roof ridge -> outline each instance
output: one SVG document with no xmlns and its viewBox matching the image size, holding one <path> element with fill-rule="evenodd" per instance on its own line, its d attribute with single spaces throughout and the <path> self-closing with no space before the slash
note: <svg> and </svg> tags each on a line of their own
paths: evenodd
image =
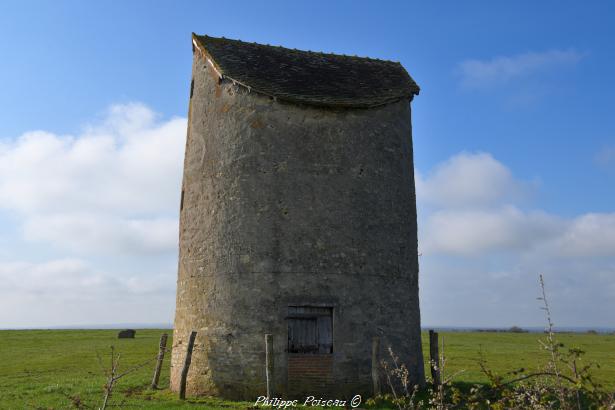
<svg viewBox="0 0 615 410">
<path fill-rule="evenodd" d="M 193 32 L 193 37 L 197 37 L 197 39 L 200 37 L 208 38 L 216 40 L 223 40 L 237 42 L 245 44 L 257 45 L 258 46 L 265 47 L 282 48 L 287 50 L 300 52 L 304 53 L 308 53 L 324 55 L 330 55 L 334 56 L 351 58 L 355 58 L 380 62 L 398 64 L 402 65 L 399 61 L 377 58 L 366 56 L 351 55 L 345 54 L 340 54 L 333 52 L 328 53 L 323 51 L 306 50 L 294 48 L 291 48 L 280 45 L 265 44 L 254 42 L 244 41 L 240 39 L 233 39 L 222 36 L 220 37 L 216 37 L 205 35 L 199 35 Z"/>
</svg>

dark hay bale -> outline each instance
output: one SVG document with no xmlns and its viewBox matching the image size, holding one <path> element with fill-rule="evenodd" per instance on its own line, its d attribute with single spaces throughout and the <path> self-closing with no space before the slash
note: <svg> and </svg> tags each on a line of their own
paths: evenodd
<svg viewBox="0 0 615 410">
<path fill-rule="evenodd" d="M 125 329 L 127 330 L 123 330 L 118 333 L 118 337 L 119 339 L 128 338 L 135 338 L 136 330 L 132 329 Z"/>
</svg>

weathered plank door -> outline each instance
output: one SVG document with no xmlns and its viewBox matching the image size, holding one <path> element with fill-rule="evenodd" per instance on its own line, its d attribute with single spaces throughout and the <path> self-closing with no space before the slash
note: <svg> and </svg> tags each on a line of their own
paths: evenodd
<svg viewBox="0 0 615 410">
<path fill-rule="evenodd" d="M 319 348 L 318 337 L 317 318 L 289 318 L 288 334 L 289 344 L 289 352 L 296 353 L 312 353 L 317 352 Z"/>
</svg>

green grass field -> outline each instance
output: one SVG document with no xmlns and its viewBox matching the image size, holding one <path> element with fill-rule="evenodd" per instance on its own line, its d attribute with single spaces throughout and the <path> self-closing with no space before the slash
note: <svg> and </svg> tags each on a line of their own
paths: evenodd
<svg viewBox="0 0 615 410">
<path fill-rule="evenodd" d="M 93 408 L 97 408 L 101 403 L 104 380 L 97 357 L 97 352 L 103 357 L 105 365 L 110 361 L 109 346 L 113 345 L 122 356 L 120 368 L 128 368 L 154 357 L 157 353 L 159 337 L 164 330 L 138 330 L 136 339 L 118 340 L 116 330 L 24 330 L 20 331 L 0 331 L 0 409 L 58 409 L 71 408 L 71 397 L 78 397 Z M 500 373 L 519 368 L 536 369 L 547 361 L 547 356 L 538 343 L 539 334 L 454 332 L 442 334 L 447 358 L 445 372 L 450 375 L 463 370 L 454 380 L 460 382 L 477 383 L 486 381 L 477 363 L 481 349 L 490 369 Z M 234 403 L 209 398 L 188 400 L 182 403 L 169 390 L 150 392 L 147 388 L 151 380 L 154 363 L 120 380 L 112 404 L 124 403 L 121 408 L 149 408 L 154 409 L 187 408 L 245 409 L 250 403 Z M 562 334 L 557 337 L 567 346 L 576 346 L 586 351 L 585 360 L 600 363 L 601 367 L 595 370 L 596 378 L 610 388 L 615 388 L 615 335 Z M 165 359 L 160 386 L 167 388 L 169 381 L 169 354 Z M 428 347 L 425 343 L 423 351 L 428 352 Z M 424 343 L 429 339 L 423 334 Z"/>
</svg>

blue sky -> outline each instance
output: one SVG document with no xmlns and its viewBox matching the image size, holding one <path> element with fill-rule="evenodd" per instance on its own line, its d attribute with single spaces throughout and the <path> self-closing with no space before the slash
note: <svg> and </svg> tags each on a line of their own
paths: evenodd
<svg viewBox="0 0 615 410">
<path fill-rule="evenodd" d="M 0 326 L 48 326 L 84 323 L 141 322 L 171 322 L 173 314 L 176 255 L 176 215 L 191 66 L 190 32 L 300 48 L 401 61 L 422 89 L 412 105 L 421 248 L 421 296 L 423 323 L 430 325 L 538 325 L 542 323 L 535 301 L 538 272 L 544 272 L 561 325 L 615 326 L 608 312 L 615 310 L 615 94 L 614 4 L 607 2 L 376 2 L 342 1 L 252 2 L 74 1 L 52 2 L 9 1 L 0 3 L 0 273 L 5 282 L 0 287 Z"/>
</svg>

